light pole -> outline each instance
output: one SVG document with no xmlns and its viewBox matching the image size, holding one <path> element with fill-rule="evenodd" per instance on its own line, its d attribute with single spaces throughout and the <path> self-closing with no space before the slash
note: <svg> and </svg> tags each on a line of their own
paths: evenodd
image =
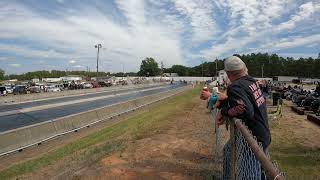
<svg viewBox="0 0 320 180">
<path fill-rule="evenodd" d="M 218 59 L 216 58 L 215 62 L 216 60 L 216 75 L 218 78 Z"/>
<path fill-rule="evenodd" d="M 204 61 L 202 60 L 201 59 L 202 67 L 202 79 L 204 83 L 204 72 L 203 65 Z"/>
<path fill-rule="evenodd" d="M 201 59 L 202 71 L 202 77 L 204 77 L 203 66 L 204 61 L 202 60 Z"/>
<path fill-rule="evenodd" d="M 121 62 L 122 68 L 122 79 L 124 79 L 124 74 L 125 76 L 124 72 L 125 74 L 124 69 L 124 64 L 125 63 Z"/>
<path fill-rule="evenodd" d="M 101 44 L 96 44 L 98 45 L 94 45 L 96 46 L 94 47 L 98 49 L 97 54 L 97 65 L 96 66 L 97 70 L 96 74 L 97 72 L 96 76 L 98 76 L 95 78 L 99 78 L 98 77 L 99 68 L 98 70 L 99 61 L 98 63 L 99 59 L 99 49 L 103 47 L 102 46 Z"/>
</svg>

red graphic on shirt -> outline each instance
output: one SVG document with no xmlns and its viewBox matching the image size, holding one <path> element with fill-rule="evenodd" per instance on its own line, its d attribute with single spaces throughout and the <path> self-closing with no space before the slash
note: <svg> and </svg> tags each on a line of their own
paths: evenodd
<svg viewBox="0 0 320 180">
<path fill-rule="evenodd" d="M 245 110 L 245 102 L 244 104 L 243 100 L 238 100 L 236 101 L 237 105 L 233 107 L 228 110 L 228 115 L 233 117 L 243 114 Z"/>
<path fill-rule="evenodd" d="M 260 107 L 265 101 L 264 96 L 263 98 L 262 93 L 259 87 L 259 85 L 256 81 L 256 83 L 251 84 L 249 87 L 255 99 L 257 106 Z"/>
</svg>

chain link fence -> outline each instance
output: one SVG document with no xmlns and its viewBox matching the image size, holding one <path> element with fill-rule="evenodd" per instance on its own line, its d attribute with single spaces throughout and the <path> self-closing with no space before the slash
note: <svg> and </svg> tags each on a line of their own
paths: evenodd
<svg viewBox="0 0 320 180">
<path fill-rule="evenodd" d="M 267 150 L 263 150 L 261 143 L 258 143 L 257 139 L 253 136 L 251 132 L 244 124 L 240 119 L 226 119 L 226 128 L 229 132 L 230 137 L 228 141 L 224 143 L 226 137 L 223 135 L 223 131 L 222 127 L 215 126 L 215 150 L 214 155 L 216 163 L 221 159 L 223 159 L 223 171 L 221 174 L 217 175 L 217 179 L 230 180 L 264 180 L 268 179 L 275 180 L 281 180 L 285 179 L 285 174 L 281 172 L 278 168 L 276 163 L 272 163 L 269 155 Z M 211 111 L 213 118 L 215 122 L 215 117 L 219 110 L 215 109 Z"/>
</svg>

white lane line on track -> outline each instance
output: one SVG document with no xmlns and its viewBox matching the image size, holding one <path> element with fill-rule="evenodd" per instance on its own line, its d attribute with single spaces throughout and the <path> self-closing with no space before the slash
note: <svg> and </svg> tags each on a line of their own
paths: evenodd
<svg viewBox="0 0 320 180">
<path fill-rule="evenodd" d="M 5 116 L 14 115 L 20 113 L 25 113 L 35 111 L 43 110 L 47 109 L 52 108 L 69 105 L 74 104 L 76 104 L 86 102 L 94 101 L 107 98 L 109 97 L 113 97 L 123 95 L 139 92 L 142 92 L 157 89 L 164 88 L 162 87 L 157 87 L 153 88 L 148 88 L 150 89 L 132 91 L 118 94 L 112 95 L 103 96 L 91 98 L 83 99 L 76 100 L 59 103 L 44 105 L 36 106 L 28 108 L 24 108 L 17 110 L 8 111 L 4 112 L 0 112 L 0 117 Z"/>
</svg>

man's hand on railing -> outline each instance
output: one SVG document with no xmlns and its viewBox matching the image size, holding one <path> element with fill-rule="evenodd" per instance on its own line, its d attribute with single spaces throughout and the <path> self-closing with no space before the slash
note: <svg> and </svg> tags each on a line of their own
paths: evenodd
<svg viewBox="0 0 320 180">
<path fill-rule="evenodd" d="M 218 91 L 217 96 L 218 96 L 216 104 L 214 106 L 215 108 L 219 108 L 220 110 L 221 106 L 221 103 L 227 99 L 229 97 L 226 94 L 219 92 Z M 216 122 L 217 126 L 223 125 L 224 123 L 224 119 L 220 111 L 218 111 L 218 113 L 216 115 Z"/>
<path fill-rule="evenodd" d="M 218 113 L 217 111 L 216 118 L 216 123 L 218 127 L 219 127 L 219 126 L 224 124 L 224 119 L 220 111 Z"/>
</svg>

